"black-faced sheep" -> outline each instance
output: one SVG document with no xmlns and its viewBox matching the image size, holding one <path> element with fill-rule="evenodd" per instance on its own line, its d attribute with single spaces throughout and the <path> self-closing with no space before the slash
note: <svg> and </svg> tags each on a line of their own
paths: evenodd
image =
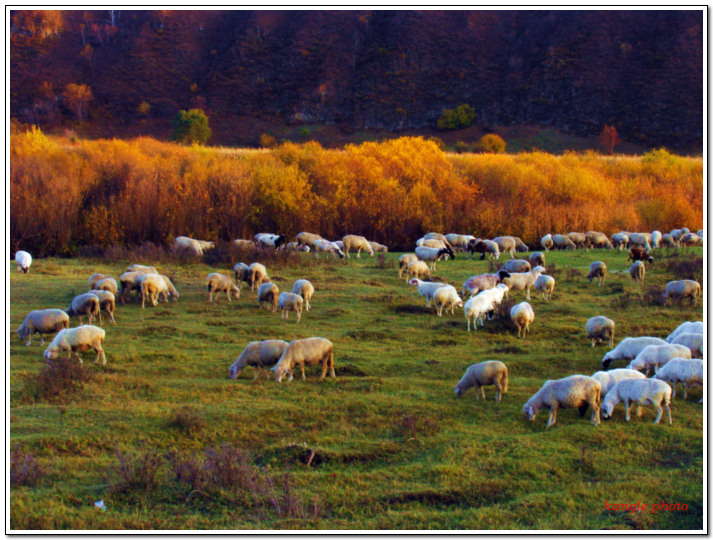
<svg viewBox="0 0 713 540">
<path fill-rule="evenodd" d="M 302 380 L 306 380 L 304 366 L 322 365 L 322 373 L 320 379 L 324 379 L 329 368 L 331 378 L 336 378 L 334 371 L 333 344 L 328 339 L 319 337 L 312 338 L 300 339 L 290 342 L 273 369 L 276 373 L 276 380 L 279 384 L 287 374 L 288 376 L 288 381 L 292 381 L 295 368 L 299 368 L 301 372 Z"/>
<path fill-rule="evenodd" d="M 431 271 L 436 271 L 436 262 L 447 256 L 451 258 L 455 258 L 455 255 L 453 251 L 450 247 L 445 247 L 440 249 L 420 246 L 415 248 L 415 253 L 421 261 L 430 262 L 430 267 Z"/>
<path fill-rule="evenodd" d="M 468 367 L 465 373 L 460 380 L 455 386 L 455 393 L 457 397 L 462 397 L 466 391 L 472 387 L 475 389 L 476 400 L 480 397 L 485 400 L 484 386 L 494 385 L 496 389 L 495 401 L 500 403 L 502 394 L 508 392 L 508 371 L 505 364 L 496 360 L 491 360 L 475 364 Z"/>
</svg>

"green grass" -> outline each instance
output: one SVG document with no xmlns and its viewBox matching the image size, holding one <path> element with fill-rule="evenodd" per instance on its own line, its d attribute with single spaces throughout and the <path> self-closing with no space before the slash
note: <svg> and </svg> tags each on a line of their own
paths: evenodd
<svg viewBox="0 0 713 540">
<path fill-rule="evenodd" d="M 57 403 L 37 398 L 31 386 L 43 364 L 40 340 L 25 348 L 12 333 L 10 347 L 10 442 L 35 455 L 44 471 L 37 485 L 11 488 L 10 526 L 17 529 L 418 529 L 441 530 L 508 529 L 701 529 L 703 525 L 703 462 L 701 390 L 692 390 L 686 402 L 678 396 L 672 405 L 673 425 L 654 425 L 652 410 L 626 424 L 620 404 L 612 419 L 595 428 L 573 410 L 560 411 L 556 425 L 546 431 L 546 412 L 529 424 L 522 415 L 522 405 L 547 379 L 598 371 L 605 347 L 592 348 L 583 331 L 587 318 L 603 313 L 617 322 L 617 342 L 628 335 L 666 336 L 683 320 L 702 320 L 702 307 L 654 305 L 641 294 L 674 279 L 661 252 L 648 271 L 645 287 L 637 288 L 626 272 L 626 253 L 599 251 L 545 254 L 557 283 L 551 304 L 531 296 L 536 317 L 526 341 L 519 340 L 509 321 L 499 319 L 468 335 L 462 312 L 438 318 L 416 291 L 397 276 L 397 254 L 390 254 L 381 266 L 375 258 L 316 261 L 306 254 L 301 266 L 266 266 L 280 290 L 289 290 L 297 278 L 309 278 L 316 287 L 311 310 L 300 323 L 258 310 L 254 292 L 244 287 L 239 301 L 208 304 L 204 280 L 217 267 L 149 261 L 36 259 L 30 275 L 17 274 L 11 264 L 10 331 L 14 331 L 31 309 L 66 307 L 74 294 L 85 292 L 89 275 L 99 271 L 119 276 L 132 261 L 154 264 L 171 277 L 181 296 L 178 302 L 141 309 L 139 302 L 116 306 L 116 325 L 105 326 L 107 366 L 95 366 L 87 354 L 84 365 L 96 375 L 81 392 Z M 255 466 L 264 468 L 278 485 L 288 467 L 294 492 L 309 510 L 317 497 L 318 514 L 289 518 L 234 491 L 194 491 L 177 481 L 166 460 L 162 461 L 155 490 L 121 489 L 116 449 L 129 456 L 176 451 L 196 455 L 227 442 L 250 452 Z M 255 381 L 250 367 L 236 380 L 228 380 L 228 368 L 249 341 L 274 338 L 289 339 L 324 336 L 334 343 L 337 380 L 318 381 L 316 368 L 308 369 L 307 380 L 278 384 L 263 377 Z M 475 401 L 472 390 L 459 400 L 452 389 L 470 364 L 488 359 L 505 361 L 510 371 L 510 390 L 497 405 L 492 387 L 486 389 L 487 402 Z M 491 262 L 458 259 L 438 264 L 437 276 L 460 288 L 466 277 L 492 269 Z M 604 504 L 639 502 L 686 503 L 688 511 L 627 513 L 606 510 Z M 604 286 L 589 285 L 585 277 L 591 260 L 605 260 L 610 273 Z M 176 425 L 176 412 L 188 405 L 194 418 L 193 430 Z M 509 301 L 522 302 L 524 294 L 516 291 Z M 105 500 L 106 512 L 93 507 L 97 500 Z"/>
</svg>

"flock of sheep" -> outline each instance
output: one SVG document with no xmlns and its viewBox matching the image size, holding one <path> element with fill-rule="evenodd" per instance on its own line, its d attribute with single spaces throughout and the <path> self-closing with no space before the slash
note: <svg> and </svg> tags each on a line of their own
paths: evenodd
<svg viewBox="0 0 713 540">
<path fill-rule="evenodd" d="M 630 402 L 639 406 L 653 405 L 657 411 L 656 424 L 665 410 L 671 424 L 670 403 L 681 381 L 685 400 L 687 387 L 703 384 L 703 323 L 684 322 L 664 340 L 653 337 L 628 337 L 614 347 L 615 322 L 598 315 L 588 320 L 584 328 L 593 346 L 603 341 L 613 348 L 602 358 L 602 370 L 590 376 L 578 375 L 547 381 L 523 406 L 524 415 L 532 421 L 540 410 L 549 409 L 548 427 L 555 423 L 559 408 L 578 408 L 581 416 L 591 406 L 593 425 L 600 424 L 600 411 L 608 418 L 617 403 L 624 402 L 628 422 Z M 528 247 L 517 237 L 503 236 L 488 240 L 465 235 L 429 233 L 417 241 L 414 252 L 399 257 L 399 278 L 404 277 L 425 299 L 428 308 L 433 300 L 437 316 L 463 308 L 468 329 L 485 323 L 511 291 L 524 291 L 526 299 L 531 301 L 530 290 L 534 287 L 545 301 L 551 300 L 556 280 L 545 273 L 545 252 L 533 252 L 527 260 L 514 258 L 514 253 L 528 251 Z M 106 312 L 113 324 L 116 298 L 125 304 L 136 290 L 144 308 L 147 298 L 154 307 L 159 301 L 180 298 L 170 279 L 151 266 L 130 265 L 118 280 L 107 274 L 93 274 L 89 279 L 89 292 L 76 296 L 67 309 L 33 310 L 15 332 L 30 345 L 33 334 L 39 334 L 43 345 L 45 334 L 58 333 L 43 353 L 48 363 L 64 354 L 69 358 L 94 349 L 96 362 L 107 363 L 102 346 L 106 331 L 91 324 L 96 317 L 102 325 L 101 312 Z M 230 379 L 235 379 L 247 365 L 254 368 L 256 379 L 260 370 L 269 378 L 268 368 L 276 373 L 276 381 L 291 380 L 297 367 L 305 379 L 304 366 L 322 365 L 322 380 L 328 371 L 335 378 L 333 344 L 326 338 L 313 337 L 286 342 L 276 339 L 250 342 L 229 369 Z M 238 263 L 233 268 L 234 281 L 227 274 L 211 273 L 206 278 L 209 303 L 221 293 L 240 298 L 242 282 L 257 294 L 258 305 L 287 318 L 290 310 L 295 312 L 299 324 L 304 310 L 309 311 L 315 287 L 306 279 L 298 279 L 290 292 L 279 292 L 262 263 Z M 629 249 L 632 279 L 642 283 L 646 262 L 653 263 L 652 250 L 666 245 L 696 245 L 702 242 L 703 231 L 692 233 L 686 229 L 677 229 L 668 234 L 619 232 L 610 238 L 598 232 L 547 235 L 540 240 L 544 250 L 590 248 Z M 312 233 L 302 232 L 289 244 L 285 236 L 261 232 L 251 240 L 234 240 L 235 245 L 243 248 L 256 246 L 331 254 L 335 257 L 348 258 L 350 252 L 374 254 L 387 251 L 387 247 L 352 234 L 335 243 Z M 429 281 L 438 261 L 455 257 L 457 252 L 497 258 L 506 251 L 512 258 L 495 273 L 472 276 L 465 281 L 460 292 L 451 284 Z M 508 391 L 508 372 L 505 363 L 493 360 L 471 365 L 455 387 L 456 396 L 461 397 L 471 386 L 485 400 L 484 386 L 496 386 L 496 402 Z M 701 285 L 691 280 L 668 282 L 663 299 L 690 300 L 695 306 Z M 525 300 L 511 308 L 510 317 L 523 340 L 535 318 L 533 307 Z M 197 256 L 214 247 L 215 243 L 178 236 L 173 247 Z M 587 279 L 603 284 L 607 266 L 601 261 L 592 262 Z M 17 270 L 28 273 L 33 258 L 25 251 L 16 252 Z M 631 361 L 626 368 L 607 371 L 613 361 Z M 69 316 L 79 317 L 80 327 L 69 328 Z M 88 316 L 88 325 L 82 325 L 83 316 Z"/>
</svg>

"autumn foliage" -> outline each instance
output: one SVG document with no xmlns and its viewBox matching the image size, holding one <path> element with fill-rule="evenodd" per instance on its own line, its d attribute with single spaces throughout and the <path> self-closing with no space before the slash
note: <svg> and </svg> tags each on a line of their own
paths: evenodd
<svg viewBox="0 0 713 540">
<path fill-rule="evenodd" d="M 227 241 L 267 230 L 292 236 L 305 229 L 335 240 L 345 234 L 359 234 L 397 249 L 411 249 L 414 240 L 427 231 L 457 232 L 489 237 L 508 233 L 531 243 L 548 232 L 597 229 L 609 233 L 619 230 L 669 230 L 675 227 L 701 228 L 703 216 L 702 160 L 678 157 L 660 149 L 640 158 L 613 159 L 593 154 L 569 154 L 559 157 L 543 153 L 454 155 L 443 152 L 435 142 L 416 137 L 351 145 L 339 150 L 328 150 L 313 142 L 302 144 L 287 143 L 270 150 L 239 150 L 184 146 L 151 139 L 76 141 L 47 137 L 37 128 L 11 136 L 11 247 L 28 249 L 34 254 L 74 254 L 78 246 L 134 245 L 149 242 L 166 245 L 177 235 Z"/>
</svg>

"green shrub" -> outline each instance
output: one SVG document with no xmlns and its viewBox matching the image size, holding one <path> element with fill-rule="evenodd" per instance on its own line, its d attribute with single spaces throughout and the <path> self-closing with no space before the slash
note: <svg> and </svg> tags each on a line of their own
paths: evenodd
<svg viewBox="0 0 713 540">
<path fill-rule="evenodd" d="M 468 127 L 475 121 L 476 115 L 475 110 L 467 104 L 463 104 L 453 109 L 445 109 L 436 123 L 439 129 L 460 129 Z"/>
<path fill-rule="evenodd" d="M 486 134 L 475 144 L 475 150 L 480 152 L 503 153 L 506 147 L 506 143 L 504 139 L 498 135 L 494 134 Z"/>
<path fill-rule="evenodd" d="M 209 140 L 212 135 L 212 131 L 209 126 L 209 121 L 204 111 L 200 109 L 191 109 L 187 111 L 182 110 L 173 118 L 173 131 L 171 139 L 178 142 L 186 144 L 204 144 Z"/>
<path fill-rule="evenodd" d="M 457 141 L 454 146 L 454 148 L 455 152 L 460 153 L 466 153 L 471 151 L 472 150 L 470 145 L 469 144 L 462 141 Z"/>
</svg>

